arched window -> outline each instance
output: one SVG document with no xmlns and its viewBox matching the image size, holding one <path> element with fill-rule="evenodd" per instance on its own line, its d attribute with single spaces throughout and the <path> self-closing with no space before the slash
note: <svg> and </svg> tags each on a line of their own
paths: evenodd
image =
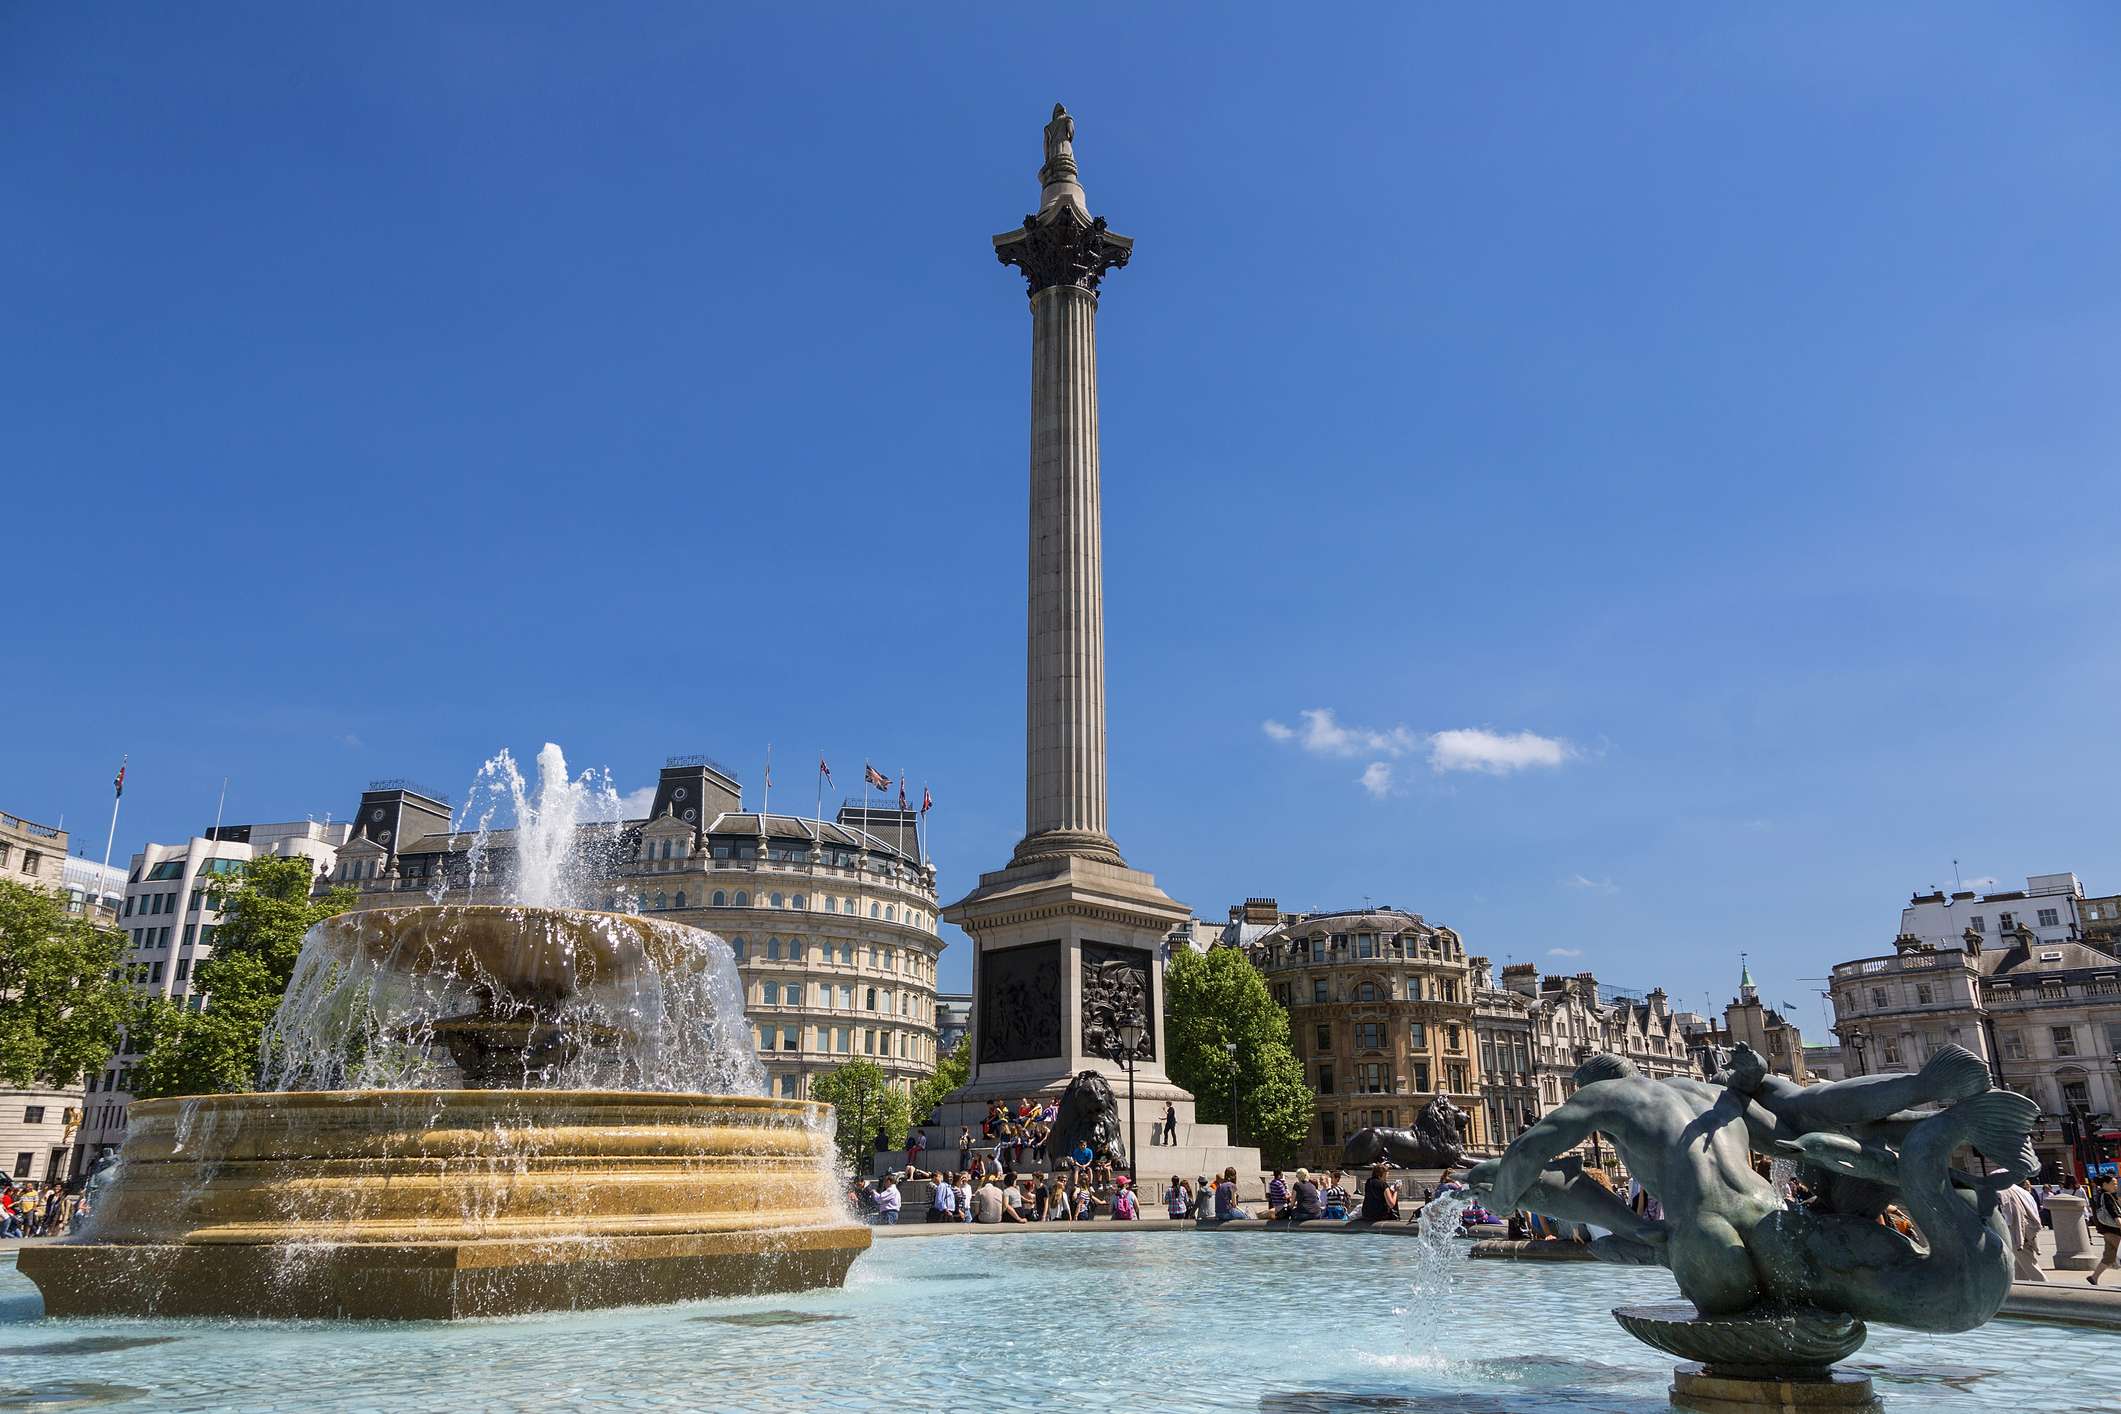
<svg viewBox="0 0 2121 1414">
<path fill-rule="evenodd" d="M 672 858 L 673 842 L 667 839 L 662 842 L 660 857 L 666 860 Z"/>
<path fill-rule="evenodd" d="M 1358 984 L 1356 991 L 1356 1000 L 1364 1002 L 1374 1002 L 1377 998 L 1377 990 L 1374 983 L 1366 981 Z"/>
<path fill-rule="evenodd" d="M 793 896 L 792 903 L 792 907 L 797 910 L 804 910 L 806 907 L 806 895 L 798 894 Z"/>
<path fill-rule="evenodd" d="M 884 913 L 884 917 L 886 921 L 895 921 L 896 913 L 895 906 L 886 906 Z"/>
<path fill-rule="evenodd" d="M 838 910 L 838 904 L 836 898 L 827 895 L 826 904 L 826 912 L 836 913 Z"/>
<path fill-rule="evenodd" d="M 843 911 L 848 914 L 853 915 L 858 914 L 858 906 L 853 898 L 849 897 L 843 899 Z"/>
<path fill-rule="evenodd" d="M 744 937 L 738 936 L 731 939 L 729 944 L 735 960 L 741 962 L 745 960 L 747 955 L 747 945 Z"/>
<path fill-rule="evenodd" d="M 764 1004 L 771 1006 L 780 1004 L 780 984 L 776 981 L 768 981 L 762 984 L 762 999 Z"/>
<path fill-rule="evenodd" d="M 726 891 L 718 889 L 714 891 L 711 901 L 713 906 L 718 908 L 726 906 L 727 902 Z"/>
<path fill-rule="evenodd" d="M 789 956 L 791 960 L 798 961 L 804 960 L 806 948 L 804 943 L 801 939 L 791 938 L 788 942 Z"/>
<path fill-rule="evenodd" d="M 738 890 L 734 897 L 734 906 L 740 908 L 749 906 L 750 902 L 748 892 L 744 890 Z"/>
<path fill-rule="evenodd" d="M 666 894 L 662 891 L 658 891 L 655 896 L 654 908 L 658 910 L 662 910 L 666 908 L 667 899 Z"/>
<path fill-rule="evenodd" d="M 781 955 L 781 943 L 779 937 L 768 937 L 766 954 L 767 960 L 779 960 Z"/>
<path fill-rule="evenodd" d="M 686 908 L 687 904 L 686 894 L 684 890 L 679 890 L 675 896 L 675 908 L 682 910 Z"/>
<path fill-rule="evenodd" d="M 880 911 L 878 903 L 871 902 L 869 916 L 873 919 L 880 917 Z"/>
<path fill-rule="evenodd" d="M 783 906 L 783 895 L 777 891 L 773 891 L 770 896 L 770 902 L 772 907 L 779 908 Z"/>
<path fill-rule="evenodd" d="M 877 989 L 869 986 L 866 990 L 866 997 L 865 1001 L 866 1009 L 873 1012 L 877 1009 Z"/>
</svg>

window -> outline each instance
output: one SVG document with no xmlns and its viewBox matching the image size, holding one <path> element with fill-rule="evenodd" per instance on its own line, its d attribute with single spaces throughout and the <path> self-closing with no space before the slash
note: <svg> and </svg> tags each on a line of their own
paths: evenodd
<svg viewBox="0 0 2121 1414">
<path fill-rule="evenodd" d="M 1318 1024 L 1315 1028 L 1315 1049 L 1320 1052 L 1328 1052 L 1332 1049 L 1331 1028 L 1329 1024 Z"/>
<path fill-rule="evenodd" d="M 792 903 L 793 908 L 799 910 L 805 910 L 807 901 L 805 895 L 798 894 L 793 896 Z"/>
<path fill-rule="evenodd" d="M 840 987 L 840 1003 L 841 1009 L 852 1010 L 854 1006 L 854 988 L 850 985 Z"/>
<path fill-rule="evenodd" d="M 2061 1079 L 2061 1089 L 2064 1109 L 2072 1111 L 2090 1111 L 2090 1098 L 2087 1080 L 2063 1075 Z"/>
<path fill-rule="evenodd" d="M 1376 957 L 1376 941 L 1374 935 L 1362 934 L 1357 936 L 1357 957 L 1365 959 Z"/>
<path fill-rule="evenodd" d="M 18 1152 L 15 1159 L 13 1173 L 15 1178 L 26 1178 L 30 1176 L 33 1159 L 33 1152 Z"/>
<path fill-rule="evenodd" d="M 1355 1044 L 1358 1049 L 1374 1050 L 1383 1048 L 1385 1044 L 1385 1025 L 1381 1022 L 1358 1022 L 1355 1026 Z"/>
<path fill-rule="evenodd" d="M 834 1049 L 841 1054 L 850 1054 L 852 1032 L 850 1028 L 836 1027 L 834 1031 L 835 1042 Z"/>
<path fill-rule="evenodd" d="M 177 961 L 173 975 L 179 981 L 187 979 L 192 959 L 188 957 L 180 957 Z"/>
<path fill-rule="evenodd" d="M 825 906 L 827 912 L 835 914 L 838 910 L 837 899 L 831 896 L 827 896 Z"/>
<path fill-rule="evenodd" d="M 1322 1112 L 1320 1116 L 1320 1125 L 1321 1141 L 1323 1145 L 1330 1146 L 1337 1143 L 1335 1116 L 1329 1112 Z"/>
<path fill-rule="evenodd" d="M 1374 1002 L 1377 998 L 1377 990 L 1374 983 L 1366 981 L 1358 984 L 1356 991 L 1356 1000 L 1363 1002 Z"/>
<path fill-rule="evenodd" d="M 1870 990 L 1871 1005 L 1873 1009 L 1884 1009 L 1887 1005 L 1887 997 L 1884 989 L 1875 987 Z"/>
<path fill-rule="evenodd" d="M 760 1027 L 760 1050 L 770 1052 L 774 1050 L 777 1033 L 776 1028 L 770 1027 Z"/>
<path fill-rule="evenodd" d="M 28 1125 L 42 1124 L 44 1117 L 44 1106 L 29 1106 L 25 1108 L 23 1124 Z"/>
<path fill-rule="evenodd" d="M 779 1078 L 779 1093 L 782 1098 L 797 1098 L 798 1077 L 791 1073 L 784 1073 Z"/>
<path fill-rule="evenodd" d="M 782 1050 L 789 1052 L 797 1052 L 800 1048 L 799 1027 L 785 1027 L 782 1031 Z"/>
<path fill-rule="evenodd" d="M 779 938 L 770 936 L 767 941 L 765 957 L 769 960 L 780 961 L 781 953 L 781 943 Z"/>
<path fill-rule="evenodd" d="M 128 895 L 126 899 L 123 916 L 128 917 L 132 916 L 136 900 L 135 896 Z M 0 865 L 4 865 L 6 861 L 6 849 L 5 845 L 0 845 Z"/>
<path fill-rule="evenodd" d="M 806 949 L 804 942 L 800 939 L 790 938 L 788 942 L 788 957 L 794 961 L 804 961 Z"/>
<path fill-rule="evenodd" d="M 1409 1028 L 1409 1038 L 1410 1046 L 1416 1050 L 1426 1050 L 1428 1046 L 1425 1024 L 1419 1021 L 1412 1021 Z"/>
<path fill-rule="evenodd" d="M 745 961 L 747 956 L 747 943 L 743 937 L 738 936 L 731 939 L 729 944 L 731 948 L 734 959 L 739 962 Z"/>
<path fill-rule="evenodd" d="M 1334 1078 L 1332 1065 L 1323 1064 L 1318 1067 L 1317 1078 L 1317 1091 L 1322 1094 L 1331 1094 L 1334 1088 L 1333 1083 Z"/>
<path fill-rule="evenodd" d="M 780 984 L 776 981 L 767 981 L 762 984 L 761 994 L 762 1004 L 770 1006 L 779 1004 L 780 998 Z"/>
<path fill-rule="evenodd" d="M 657 910 L 664 910 L 667 906 L 667 897 L 664 891 L 658 891 L 655 896 L 653 907 Z"/>
<path fill-rule="evenodd" d="M 1375 1094 L 1387 1093 L 1386 1068 L 1382 1063 L 1365 1063 L 1357 1066 L 1358 1093 Z"/>
<path fill-rule="evenodd" d="M 880 916 L 880 908 L 879 904 L 872 902 L 870 906 L 869 914 L 870 918 L 875 919 Z"/>
<path fill-rule="evenodd" d="M 1977 933 L 1985 933 L 1986 929 L 1984 915 L 1973 915 L 1970 920 L 1971 928 Z"/>
<path fill-rule="evenodd" d="M 1901 1063 L 1901 1050 L 1898 1039 L 1894 1037 L 1884 1037 L 1882 1041 L 1883 1061 L 1890 1065 L 1897 1065 Z"/>
<path fill-rule="evenodd" d="M 770 903 L 772 907 L 777 908 L 783 907 L 783 896 L 779 891 L 775 891 L 770 894 Z"/>
<path fill-rule="evenodd" d="M 25 851 L 21 868 L 24 874 L 34 877 L 38 875 L 40 870 L 42 854 L 32 851 Z M 22 1162 L 18 1158 L 18 1176 L 26 1175 L 27 1170 L 22 1167 Z"/>
<path fill-rule="evenodd" d="M 739 890 L 735 893 L 733 907 L 748 907 L 750 902 L 748 891 Z"/>
<path fill-rule="evenodd" d="M 152 964 L 151 982 L 159 982 L 163 980 L 165 963 L 159 960 Z"/>
<path fill-rule="evenodd" d="M 1430 1087 L 1430 1066 L 1426 1060 L 1417 1060 L 1414 1065 L 1414 1089 L 1418 1092 L 1427 1092 Z"/>
<path fill-rule="evenodd" d="M 1933 1003 L 1933 989 L 1929 983 L 1918 983 L 1916 989 L 1918 1003 L 1926 1005 Z"/>
<path fill-rule="evenodd" d="M 2014 926 L 2015 920 L 2014 912 L 2001 912 L 1999 916 L 1999 931 L 2007 932 Z"/>
<path fill-rule="evenodd" d="M 1328 1001 L 1328 985 L 1325 979 L 1320 978 L 1313 981 L 1312 1001 L 1316 1004 L 1322 1004 Z"/>
<path fill-rule="evenodd" d="M 865 1009 L 872 1012 L 877 1009 L 877 989 L 873 987 L 866 988 Z"/>
<path fill-rule="evenodd" d="M 1446 1038 L 1446 1049 L 1455 1052 L 1462 1050 L 1461 1028 L 1456 1024 L 1448 1024 Z"/>
<path fill-rule="evenodd" d="M 2037 914 L 2037 922 L 2040 927 L 2054 927 L 2059 925 L 2058 909 L 2038 909 Z"/>
<path fill-rule="evenodd" d="M 674 904 L 676 908 L 681 910 L 686 908 L 687 904 L 686 892 L 682 889 L 676 892 Z"/>
<path fill-rule="evenodd" d="M 727 902 L 726 891 L 717 889 L 713 893 L 711 899 L 711 906 L 718 908 L 726 906 Z"/>
<path fill-rule="evenodd" d="M 2059 1057 L 2068 1057 L 2078 1055 L 2073 1027 L 2060 1026 L 2051 1028 L 2051 1033 L 2055 1055 Z"/>
</svg>

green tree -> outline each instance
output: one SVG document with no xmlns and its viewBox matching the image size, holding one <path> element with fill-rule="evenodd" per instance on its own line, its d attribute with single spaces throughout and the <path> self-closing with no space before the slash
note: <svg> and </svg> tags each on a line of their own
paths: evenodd
<svg viewBox="0 0 2121 1414">
<path fill-rule="evenodd" d="M 352 907 L 354 891 L 340 886 L 313 898 L 314 868 L 306 857 L 263 857 L 251 860 L 235 873 L 216 876 L 207 887 L 221 915 L 210 956 L 194 971 L 194 992 L 206 994 L 205 1010 L 191 1011 L 161 998 L 149 1003 L 137 1027 L 136 1048 L 144 1054 L 134 1073 L 133 1093 L 145 1097 L 249 1090 L 256 1082 L 264 1033 L 278 1007 L 299 956 L 303 935 L 316 923 Z"/>
<path fill-rule="evenodd" d="M 1313 1122 L 1314 1100 L 1292 1048 L 1287 1014 L 1273 999 L 1261 974 L 1238 949 L 1216 948 L 1204 953 L 1176 950 L 1165 973 L 1165 1033 L 1170 1077 L 1195 1095 L 1201 1120 L 1213 1123 L 1231 1114 L 1235 1095 L 1241 1134 L 1232 1134 L 1232 1141 L 1257 1143 L 1269 1162 L 1287 1160 L 1303 1142 Z"/>
<path fill-rule="evenodd" d="M 902 1146 L 912 1122 L 912 1107 L 905 1092 L 891 1085 L 881 1068 L 868 1060 L 854 1060 L 816 1077 L 811 1082 L 811 1098 L 833 1104 L 836 1109 L 835 1143 L 841 1159 L 858 1174 L 867 1173 L 876 1134 L 881 1130 L 889 1147 Z"/>
<path fill-rule="evenodd" d="M 958 1045 L 940 1057 L 935 1073 L 915 1084 L 910 1111 L 917 1121 L 924 1122 L 948 1094 L 963 1086 L 969 1078 L 969 1039 L 961 1039 Z"/>
<path fill-rule="evenodd" d="M 0 880 L 0 1080 L 13 1087 L 69 1089 L 87 1072 L 100 1069 L 116 1048 L 132 1008 L 131 990 L 117 975 L 124 942 L 121 932 L 96 928 L 89 916 L 70 914 L 57 894 Z"/>
</svg>

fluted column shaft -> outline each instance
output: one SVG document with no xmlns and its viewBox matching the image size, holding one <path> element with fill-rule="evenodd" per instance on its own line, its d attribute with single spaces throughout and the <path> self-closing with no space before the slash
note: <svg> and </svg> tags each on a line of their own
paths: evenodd
<svg viewBox="0 0 2121 1414">
<path fill-rule="evenodd" d="M 1061 853 L 1108 852 L 1100 476 L 1095 316 L 1098 294 L 1075 285 L 1055 285 L 1032 296 L 1033 330 L 1027 692 L 1027 847 L 1040 836 Z"/>
</svg>

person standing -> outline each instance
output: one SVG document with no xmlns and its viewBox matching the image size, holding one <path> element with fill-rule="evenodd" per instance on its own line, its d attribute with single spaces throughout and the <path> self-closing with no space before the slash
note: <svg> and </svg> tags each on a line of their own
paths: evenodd
<svg viewBox="0 0 2121 1414">
<path fill-rule="evenodd" d="M 1127 1176 L 1121 1174 L 1116 1181 L 1116 1188 L 1111 1201 L 1111 1218 L 1115 1221 L 1130 1221 L 1139 1219 L 1138 1205 Z"/>
<path fill-rule="evenodd" d="M 1191 1212 L 1190 1194 L 1183 1179 L 1177 1175 L 1172 1175 L 1166 1195 L 1167 1215 L 1173 1221 L 1181 1220 Z"/>
<path fill-rule="evenodd" d="M 887 1175 L 874 1195 L 878 1220 L 885 1225 L 898 1225 L 900 1218 L 901 1198 L 895 1177 Z"/>
<path fill-rule="evenodd" d="M 1998 1192 L 1998 1203 L 2010 1236 L 2014 1262 L 2013 1280 L 2021 1282 L 2046 1282 L 2047 1278 L 2037 1265 L 2037 1242 L 2042 1230 L 2037 1202 L 2023 1184 L 2014 1184 Z"/>
<path fill-rule="evenodd" d="M 959 1168 L 969 1170 L 972 1164 L 972 1137 L 969 1125 L 961 1125 L 958 1141 L 959 1155 Z"/>
<path fill-rule="evenodd" d="M 1167 1100 L 1164 1121 L 1164 1145 L 1171 1146 L 1176 1144 L 1178 1122 L 1174 1103 Z"/>
<path fill-rule="evenodd" d="M 934 1188 L 927 1217 L 929 1222 L 956 1222 L 956 1192 L 949 1174 L 936 1174 L 934 1181 Z"/>
<path fill-rule="evenodd" d="M 2121 1251 L 2121 1197 L 2117 1197 L 2117 1181 L 2114 1173 L 2100 1175 L 2093 1188 L 2090 1203 L 2092 1226 L 2104 1244 L 2103 1253 L 2088 1278 L 2089 1284 L 2096 1285 L 2102 1272 L 2117 1266 L 2117 1251 Z"/>
</svg>

